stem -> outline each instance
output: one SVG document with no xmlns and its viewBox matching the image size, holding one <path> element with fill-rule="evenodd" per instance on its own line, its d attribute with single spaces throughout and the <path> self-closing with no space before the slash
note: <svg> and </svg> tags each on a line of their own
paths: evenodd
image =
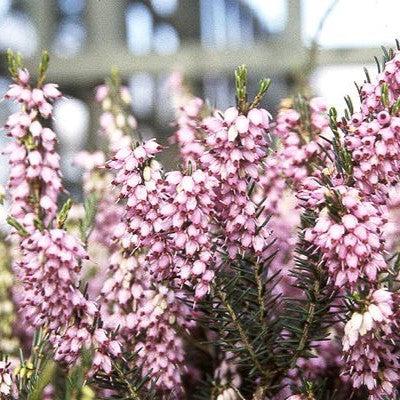
<svg viewBox="0 0 400 400">
<path fill-rule="evenodd" d="M 260 307 L 260 322 L 263 326 L 264 322 L 265 314 L 266 310 L 265 309 L 264 297 L 265 293 L 264 286 L 261 276 L 262 271 L 262 267 L 258 262 L 255 266 L 255 277 L 257 285 L 258 299 L 258 300 Z"/>
<path fill-rule="evenodd" d="M 237 329 L 239 333 L 241 339 L 254 364 L 262 375 L 267 379 L 270 379 L 268 372 L 264 370 L 263 366 L 260 363 L 247 335 L 238 318 L 233 308 L 227 299 L 226 294 L 219 289 L 217 289 L 217 293 L 223 304 L 230 316 L 233 323 Z"/>
<path fill-rule="evenodd" d="M 266 389 L 263 387 L 258 387 L 252 398 L 252 400 L 264 400 L 265 398 L 266 393 Z"/>
<path fill-rule="evenodd" d="M 125 375 L 118 365 L 115 362 L 114 367 L 118 375 L 118 376 L 125 385 L 130 397 L 126 399 L 129 400 L 142 400 L 142 399 L 137 390 L 134 386 L 132 386 L 128 379 L 125 376 Z"/>
<path fill-rule="evenodd" d="M 295 352 L 292 357 L 290 364 L 290 368 L 294 367 L 299 357 L 305 348 L 308 340 L 309 340 L 309 336 L 310 328 L 312 324 L 314 319 L 316 306 L 316 302 L 310 302 L 308 306 L 307 313 L 307 317 L 304 324 L 301 337 L 299 343 Z M 313 298 L 316 299 L 320 292 L 320 283 L 318 279 L 314 282 L 312 292 L 313 290 Z M 321 269 L 318 265 L 317 270 L 318 276 L 321 272 Z"/>
</svg>

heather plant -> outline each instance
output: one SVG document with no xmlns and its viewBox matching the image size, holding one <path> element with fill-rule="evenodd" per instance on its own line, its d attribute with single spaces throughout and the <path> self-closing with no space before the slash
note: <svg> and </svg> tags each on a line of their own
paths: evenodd
<svg viewBox="0 0 400 400">
<path fill-rule="evenodd" d="M 347 107 L 342 116 L 322 99 L 300 96 L 283 100 L 275 116 L 261 106 L 271 81 L 263 78 L 255 95 L 248 94 L 246 66 L 235 70 L 236 104 L 224 110 L 212 109 L 207 102 L 191 94 L 178 73 L 168 81 L 175 112 L 170 143 L 175 145 L 180 158 L 176 170 L 165 171 L 159 157 L 165 148 L 154 139 L 142 140 L 136 119 L 131 113 L 129 92 L 116 71 L 95 92 L 100 111 L 98 150 L 78 153 L 74 162 L 82 168 L 83 204 L 76 203 L 63 188 L 56 134 L 52 129 L 52 106 L 62 94 L 56 84 L 45 83 L 49 57 L 44 51 L 35 80 L 24 67 L 20 56 L 9 51 L 8 60 L 12 83 L 3 98 L 18 103 L 21 109 L 7 119 L 3 132 L 12 139 L 4 152 L 9 158 L 10 176 L 5 195 L 0 194 L 8 213 L 9 231 L 3 234 L 0 249 L 0 399 L 71 399 L 324 400 L 328 399 L 385 400 L 400 398 L 400 354 L 398 330 L 400 257 L 398 253 L 400 146 L 400 50 L 385 50 L 375 80 L 367 73 L 365 82 L 358 86 L 359 107 L 346 96 Z"/>
</svg>

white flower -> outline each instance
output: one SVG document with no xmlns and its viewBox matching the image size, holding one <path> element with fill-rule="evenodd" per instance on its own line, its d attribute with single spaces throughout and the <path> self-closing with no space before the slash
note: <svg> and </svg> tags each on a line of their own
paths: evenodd
<svg viewBox="0 0 400 400">
<path fill-rule="evenodd" d="M 363 321 L 363 315 L 357 312 L 351 316 L 351 318 L 346 324 L 344 329 L 345 333 L 343 340 L 343 346 L 345 350 L 348 349 L 349 346 L 353 346 L 357 341 Z"/>
<path fill-rule="evenodd" d="M 383 316 L 379 308 L 374 304 L 370 304 L 368 308 L 368 310 L 372 317 L 374 321 L 380 322 L 383 320 Z"/>
<path fill-rule="evenodd" d="M 223 390 L 225 391 L 217 396 L 217 400 L 237 400 L 237 395 L 234 389 L 233 388 L 229 388 L 225 390 Z"/>
<path fill-rule="evenodd" d="M 368 311 L 363 314 L 363 319 L 362 324 L 359 331 L 361 336 L 365 335 L 368 332 L 373 328 L 373 319 L 370 313 Z"/>
</svg>

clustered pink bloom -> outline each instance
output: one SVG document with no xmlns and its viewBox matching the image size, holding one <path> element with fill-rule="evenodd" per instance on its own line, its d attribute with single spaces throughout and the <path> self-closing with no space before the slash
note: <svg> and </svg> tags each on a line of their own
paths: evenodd
<svg viewBox="0 0 400 400">
<path fill-rule="evenodd" d="M 93 363 L 89 374 L 94 374 L 98 371 L 101 370 L 108 374 L 112 372 L 112 365 L 111 356 L 116 358 L 121 355 L 121 347 L 120 343 L 116 340 L 111 339 L 109 334 L 103 329 L 97 328 L 94 332 L 92 337 L 91 344 L 95 351 L 93 359 Z"/>
<path fill-rule="evenodd" d="M 50 128 L 43 126 L 43 121 L 51 117 L 52 107 L 52 102 L 62 95 L 55 84 L 47 84 L 40 88 L 31 88 L 29 84 L 29 73 L 25 70 L 20 70 L 16 83 L 12 85 L 4 97 L 22 103 L 22 110 L 9 117 L 4 127 L 8 136 L 15 139 L 4 152 L 9 155 L 9 162 L 11 167 L 9 183 L 9 190 L 11 194 L 11 215 L 22 223 L 28 228 L 33 229 L 33 221 L 35 217 L 35 211 L 30 197 L 33 193 L 38 197 L 36 192 L 40 192 L 39 204 L 45 215 L 44 222 L 49 223 L 55 215 L 57 208 L 57 197 L 62 189 L 61 176 L 59 166 L 59 154 L 55 151 L 56 135 Z"/>
<path fill-rule="evenodd" d="M 99 150 L 93 153 L 82 152 L 77 156 L 75 162 L 86 170 L 83 176 L 83 188 L 86 196 L 96 196 L 96 215 L 93 228 L 88 239 L 88 250 L 90 255 L 94 254 L 93 260 L 97 266 L 97 272 L 94 279 L 90 279 L 89 286 L 90 292 L 97 294 L 103 285 L 108 272 L 117 271 L 118 269 L 113 260 L 120 256 L 120 243 L 115 238 L 114 233 L 124 212 L 123 206 L 118 203 L 118 198 L 112 185 L 113 175 L 105 167 L 105 154 Z M 115 154 L 119 149 L 129 147 L 132 143 L 132 135 L 137 126 L 136 120 L 127 110 L 131 100 L 127 87 L 111 84 L 100 85 L 96 89 L 96 101 L 101 104 L 103 112 L 100 118 L 100 132 L 105 138 L 107 153 Z M 93 268 L 93 263 L 87 266 Z M 116 316 L 115 309 L 112 315 Z"/>
<path fill-rule="evenodd" d="M 202 169 L 207 171 L 218 180 L 219 184 L 216 190 L 216 200 L 215 208 L 218 221 L 218 228 L 224 230 L 220 233 L 223 238 L 222 248 L 232 260 L 238 255 L 251 250 L 257 255 L 261 255 L 267 246 L 270 233 L 257 214 L 257 207 L 251 199 L 248 191 L 252 183 L 258 184 L 260 176 L 262 164 L 267 154 L 266 132 L 268 131 L 270 115 L 263 109 L 253 109 L 249 111 L 247 116 L 239 114 L 238 109 L 233 107 L 226 110 L 223 115 L 218 113 L 203 120 L 202 126 L 206 133 L 206 151 L 201 157 L 200 161 Z"/>
<path fill-rule="evenodd" d="M 137 122 L 126 110 L 131 98 L 126 87 L 103 85 L 97 88 L 96 99 L 104 109 L 99 123 L 110 151 L 80 154 L 76 162 L 84 168 L 84 193 L 98 198 L 96 219 L 86 249 L 79 240 L 56 224 L 57 200 L 62 188 L 55 133 L 47 127 L 54 101 L 62 95 L 54 84 L 34 88 L 29 85 L 29 73 L 22 69 L 4 97 L 21 103 L 21 109 L 7 120 L 5 130 L 14 140 L 5 152 L 10 156 L 11 215 L 22 224 L 20 243 L 21 257 L 15 267 L 23 288 L 21 304 L 25 320 L 34 328 L 45 327 L 54 348 L 55 360 L 67 365 L 75 364 L 83 348 L 92 349 L 93 360 L 89 376 L 98 372 L 113 373 L 112 358 L 122 355 L 121 345 L 135 354 L 144 377 L 150 376 L 162 398 L 184 399 L 184 376 L 197 374 L 187 361 L 184 338 L 196 329 L 197 304 L 211 291 L 212 283 L 226 260 L 248 256 L 262 264 L 276 249 L 276 255 L 269 265 L 268 274 L 280 272 L 282 278 L 273 290 L 288 297 L 307 300 L 295 284 L 294 258 L 301 208 L 307 209 L 307 224 L 315 217 L 315 224 L 304 229 L 304 239 L 319 256 L 330 287 L 340 295 L 334 302 L 343 318 L 331 327 L 331 336 L 324 342 L 312 342 L 310 351 L 315 358 L 298 358 L 285 373 L 276 399 L 301 400 L 309 397 L 301 387 L 303 379 L 318 380 L 341 368 L 343 383 L 367 390 L 371 400 L 396 397 L 400 380 L 399 361 L 397 357 L 397 296 L 385 280 L 393 278 L 385 251 L 396 248 L 397 240 L 389 238 L 399 229 L 387 220 L 398 208 L 398 177 L 400 173 L 400 119 L 395 106 L 400 94 L 400 55 L 398 51 L 374 83 L 365 83 L 360 91 L 361 107 L 347 122 L 345 117 L 338 125 L 345 136 L 335 135 L 333 149 L 325 102 L 319 98 L 311 99 L 307 107 L 281 110 L 273 124 L 267 110 L 254 108 L 243 114 L 236 106 L 205 117 L 206 108 L 202 100 L 188 95 L 178 78 L 175 89 L 176 115 L 174 141 L 178 144 L 183 162 L 183 170 L 164 173 L 156 158 L 162 148 L 154 139 L 138 143 L 133 137 Z M 83 261 L 87 260 L 91 242 L 105 249 L 109 274 L 102 285 L 100 303 L 95 303 L 79 290 Z M 214 372 L 218 400 L 238 400 L 241 382 L 239 357 L 230 352 L 216 356 L 220 363 Z M 0 361 L 0 393 L 8 395 L 12 385 L 8 364 Z M 341 165 L 343 155 L 352 157 L 347 169 Z M 342 358 L 339 345 L 333 336 L 342 336 Z M 289 339 L 284 329 L 280 331 L 282 340 Z"/>
<path fill-rule="evenodd" d="M 399 53 L 387 63 L 375 83 L 365 83 L 361 89 L 361 111 L 353 114 L 349 122 L 342 121 L 341 126 L 345 134 L 343 141 L 352 158 L 351 176 L 344 181 L 335 170 L 335 166 L 330 166 L 331 186 L 321 185 L 318 179 L 308 178 L 299 196 L 305 206 L 311 209 L 319 208 L 315 226 L 306 230 L 305 237 L 321 251 L 330 275 L 337 286 L 355 294 L 361 310 L 353 311 L 345 326 L 342 343 L 344 356 L 343 379 L 349 380 L 354 388 L 366 387 L 370 399 L 393 398 L 399 381 L 399 365 L 394 344 L 397 339 L 397 326 L 394 294 L 382 286 L 381 279 L 390 267 L 384 257 L 385 251 L 395 245 L 395 239 L 389 238 L 397 229 L 387 222 L 397 207 L 397 188 L 400 150 L 398 143 L 399 119 L 390 109 L 399 98 L 398 82 Z M 330 209 L 328 203 L 333 201 L 337 210 Z"/>
<path fill-rule="evenodd" d="M 113 153 L 117 152 L 119 149 L 124 148 L 130 145 L 132 141 L 130 134 L 137 129 L 137 122 L 134 116 L 125 112 L 124 108 L 131 104 L 131 97 L 128 88 L 124 86 L 120 86 L 119 88 L 112 88 L 108 85 L 101 85 L 96 88 L 96 101 L 101 104 L 104 112 L 100 115 L 100 131 L 105 137 L 109 144 L 108 146 Z"/>
<path fill-rule="evenodd" d="M 174 276 L 178 277 L 182 284 L 189 283 L 195 286 L 195 299 L 201 299 L 209 290 L 209 286 L 214 277 L 215 258 L 212 246 L 213 240 L 211 225 L 213 209 L 215 200 L 214 189 L 218 183 L 216 179 L 209 176 L 201 170 L 196 170 L 190 175 L 184 175 L 178 171 L 167 174 L 166 182 L 173 188 L 171 193 L 172 201 L 162 206 L 161 214 L 172 219 L 171 233 L 168 237 L 166 245 L 173 250 L 173 262 Z"/>
<path fill-rule="evenodd" d="M 102 288 L 102 313 L 105 327 L 111 330 L 115 330 L 118 328 L 121 335 L 125 340 L 131 340 L 132 333 L 136 325 L 139 303 L 145 291 L 149 289 L 151 282 L 146 270 L 144 269 L 145 263 L 144 255 L 126 257 L 123 251 L 115 251 L 111 256 L 109 262 L 109 276 L 105 281 Z"/>
<path fill-rule="evenodd" d="M 306 127 L 301 119 L 299 112 L 293 109 L 282 109 L 278 114 L 275 128 L 273 132 L 279 140 L 278 147 L 265 161 L 265 170 L 260 179 L 264 192 L 265 200 L 263 204 L 267 211 L 274 214 L 288 186 L 288 184 L 292 186 L 294 190 L 299 190 L 307 178 L 313 173 L 312 168 L 312 163 L 316 161 L 318 157 L 324 159 L 322 149 L 327 147 L 327 142 L 322 139 L 322 137 L 329 137 L 329 126 L 326 114 L 326 106 L 322 98 L 313 98 L 310 102 L 310 126 Z"/>
<path fill-rule="evenodd" d="M 332 217 L 327 207 L 323 208 L 318 215 L 315 226 L 307 230 L 305 234 L 306 240 L 313 243 L 322 253 L 328 269 L 336 286 L 340 287 L 345 286 L 351 290 L 356 288 L 361 279 L 367 278 L 370 283 L 377 282 L 379 272 L 388 268 L 383 255 L 384 245 L 382 236 L 384 225 L 387 221 L 386 216 L 375 204 L 365 200 L 359 190 L 342 185 L 332 188 L 331 196 L 335 193 L 339 196 L 343 209 L 338 220 Z"/>
<path fill-rule="evenodd" d="M 199 158 L 204 152 L 204 146 L 199 127 L 201 119 L 200 114 L 203 107 L 203 101 L 199 98 L 193 98 L 184 104 L 180 105 L 176 111 L 176 120 L 175 122 L 177 129 L 173 136 L 171 136 L 171 142 L 175 143 L 179 146 L 179 150 L 182 160 L 186 166 L 190 161 L 195 165 Z"/>
<path fill-rule="evenodd" d="M 310 176 L 315 176 L 319 172 L 313 170 L 312 163 L 316 163 L 320 159 L 324 159 L 322 149 L 327 148 L 327 142 L 323 140 L 322 136 L 329 137 L 326 103 L 320 98 L 314 98 L 310 100 L 308 124 L 302 119 L 299 112 L 293 109 L 284 108 L 279 112 L 273 132 L 278 141 L 276 149 L 271 151 L 265 161 L 265 167 L 260 178 L 260 188 L 254 197 L 256 203 L 262 204 L 264 218 L 271 217 L 268 226 L 273 231 L 274 243 L 272 250 L 276 251 L 270 267 L 272 273 L 280 272 L 280 278 L 274 290 L 278 293 L 296 297 L 300 295 L 293 285 L 294 279 L 290 272 L 294 265 L 294 251 L 297 241 L 297 229 L 300 223 L 300 210 L 295 194 L 302 190 Z"/>
<path fill-rule="evenodd" d="M 372 292 L 368 299 L 366 309 L 362 312 L 354 312 L 346 324 L 344 329 L 343 348 L 346 365 L 345 374 L 351 375 L 351 381 L 354 388 L 358 388 L 364 385 L 369 389 L 369 399 L 374 400 L 379 400 L 388 396 L 392 397 L 398 394 L 396 388 L 400 380 L 400 364 L 394 348 L 394 342 L 395 332 L 398 328 L 395 318 L 394 301 L 393 294 L 384 289 L 379 289 Z"/>
<path fill-rule="evenodd" d="M 24 284 L 24 290 L 22 304 L 25 319 L 31 326 L 40 327 L 46 327 L 50 333 L 50 339 L 55 347 L 55 359 L 68 364 L 74 364 L 79 357 L 82 348 L 94 346 L 96 350 L 93 368 L 101 368 L 106 372 L 110 370 L 111 361 L 108 353 L 117 356 L 120 352 L 118 342 L 98 339 L 106 335 L 104 331 L 98 329 L 92 334 L 92 328 L 95 318 L 98 314 L 97 305 L 86 299 L 76 286 L 79 279 L 80 265 L 82 260 L 88 257 L 80 242 L 61 228 L 42 232 L 38 230 L 21 241 L 22 258 L 18 266 L 18 274 L 20 279 Z"/>
<path fill-rule="evenodd" d="M 116 229 L 115 238 L 119 240 L 123 252 L 148 250 L 143 257 L 127 258 L 117 253 L 113 256 L 119 259 L 119 264 L 114 270 L 114 275 L 107 280 L 103 288 L 107 303 L 113 306 L 112 314 L 124 316 L 122 333 L 131 332 L 140 339 L 136 346 L 144 375 L 151 373 L 160 391 L 171 391 L 179 398 L 182 394 L 182 374 L 186 372 L 182 340 L 176 330 L 176 326 L 186 330 L 193 325 L 188 318 L 193 313 L 179 297 L 179 291 L 168 288 L 161 283 L 164 278 L 171 278 L 173 250 L 167 246 L 171 241 L 169 235 L 172 228 L 172 219 L 166 208 L 168 194 L 166 190 L 166 182 L 161 173 L 161 167 L 153 157 L 160 151 L 160 147 L 155 141 L 151 140 L 131 149 L 127 148 L 119 150 L 107 165 L 116 171 L 114 183 L 120 186 L 120 197 L 126 199 L 126 210 L 121 222 Z"/>
<path fill-rule="evenodd" d="M 190 94 L 183 82 L 183 77 L 180 72 L 176 71 L 168 78 L 168 88 L 171 92 L 172 103 L 175 113 L 175 120 L 173 125 L 176 130 L 169 139 L 171 143 L 176 143 L 178 147 L 180 155 L 184 165 L 188 166 L 189 161 L 192 165 L 196 165 L 200 157 L 204 152 L 204 136 L 200 128 L 202 118 L 205 111 L 205 106 L 203 100 Z"/>
<path fill-rule="evenodd" d="M 353 115 L 349 128 L 350 132 L 346 137 L 346 146 L 351 152 L 354 165 L 354 177 L 359 187 L 366 193 L 378 195 L 381 191 L 385 196 L 391 184 L 397 182 L 400 169 L 400 148 L 399 144 L 400 136 L 400 117 L 392 116 L 386 110 L 382 110 L 371 119 L 370 117 L 363 120 L 361 114 L 357 114 Z M 381 198 L 380 201 L 386 201 Z"/>
<path fill-rule="evenodd" d="M 155 141 L 151 140 L 142 144 L 132 144 L 132 140 L 120 141 L 122 124 L 121 114 L 116 116 L 110 112 L 103 114 L 101 122 L 104 130 L 109 136 L 111 151 L 116 151 L 108 165 L 115 174 L 113 183 L 120 186 L 120 199 L 126 199 L 126 209 L 115 220 L 120 221 L 114 230 L 113 235 L 115 250 L 110 258 L 110 273 L 102 288 L 102 314 L 107 328 L 112 329 L 119 328 L 119 334 L 128 346 L 133 345 L 133 350 L 138 352 L 138 361 L 144 376 L 151 375 L 159 391 L 173 393 L 177 398 L 183 395 L 182 376 L 187 371 L 182 340 L 176 331 L 176 326 L 187 330 L 191 325 L 188 318 L 193 312 L 181 301 L 178 290 L 170 290 L 159 281 L 165 277 L 170 265 L 171 250 L 162 247 L 168 239 L 168 231 L 171 227 L 171 218 L 162 213 L 164 201 L 167 195 L 160 165 L 153 157 L 162 149 Z M 114 105 L 106 103 L 110 99 L 108 91 L 100 86 L 97 93 L 105 109 Z M 139 254 L 147 248 L 147 253 Z"/>
<path fill-rule="evenodd" d="M 400 93 L 399 89 L 400 75 L 400 51 L 395 51 L 393 58 L 385 63 L 383 70 L 378 74 L 377 79 L 373 82 L 364 83 L 361 88 L 361 112 L 364 117 L 370 114 L 378 113 L 384 110 L 385 106 L 382 102 L 382 86 L 383 84 L 387 85 L 389 105 L 393 105 L 399 97 Z"/>
<path fill-rule="evenodd" d="M 23 257 L 18 266 L 20 279 L 24 284 L 24 299 L 23 303 L 26 310 L 25 315 L 28 322 L 35 326 L 47 326 L 53 331 L 64 325 L 65 321 L 69 321 L 76 307 L 88 307 L 92 309 L 79 291 L 75 287 L 78 277 L 81 260 L 87 257 L 81 243 L 62 229 L 50 229 L 42 232 L 38 230 L 21 241 L 21 246 Z M 94 314 L 95 310 L 90 313 Z"/>
<path fill-rule="evenodd" d="M 175 330 L 177 325 L 184 329 L 191 329 L 194 323 L 190 321 L 192 310 L 183 303 L 179 291 L 169 289 L 161 284 L 152 283 L 151 277 L 145 267 L 146 263 L 144 256 L 126 258 L 121 255 L 118 261 L 116 252 L 113 256 L 114 266 L 113 272 L 103 286 L 103 293 L 105 300 L 104 306 L 111 314 L 104 320 L 110 329 L 119 328 L 122 336 L 127 343 L 132 343 L 132 337 L 137 337 L 133 350 L 137 351 L 139 364 L 142 368 L 144 376 L 151 375 L 157 387 L 161 392 L 166 391 L 171 392 L 179 398 L 182 394 L 182 375 L 188 370 L 184 359 L 184 352 L 182 340 Z"/>
<path fill-rule="evenodd" d="M 151 242 L 153 235 L 158 233 L 163 227 L 163 222 L 158 210 L 157 204 L 163 199 L 158 197 L 160 189 L 156 184 L 160 182 L 162 187 L 161 168 L 157 161 L 154 160 L 154 156 L 160 152 L 161 146 L 152 139 L 142 145 L 139 145 L 132 150 L 129 148 L 124 148 L 118 151 L 108 164 L 110 168 L 116 171 L 114 182 L 116 185 L 120 185 L 120 198 L 127 198 L 126 209 L 126 214 L 122 223 L 117 228 L 115 232 L 115 237 L 120 239 L 121 243 L 124 248 L 133 250 L 148 247 L 153 244 Z"/>
<path fill-rule="evenodd" d="M 184 176 L 177 172 L 168 174 L 166 179 L 162 178 L 159 165 L 153 158 L 160 148 L 156 141 L 149 141 L 136 147 L 131 151 L 124 149 L 116 154 L 109 166 L 118 170 L 114 181 L 121 184 L 121 196 L 127 197 L 126 226 L 123 222 L 118 226 L 115 235 L 120 238 L 123 247 L 134 250 L 144 248 L 149 249 L 146 256 L 152 274 L 159 280 L 169 276 L 177 270 L 173 277 L 177 277 L 184 283 L 194 277 L 197 282 L 198 294 L 204 295 L 213 276 L 211 271 L 207 272 L 206 263 L 210 264 L 212 259 L 209 226 L 212 201 L 212 189 L 216 184 L 216 180 L 209 177 L 200 170 L 194 171 L 192 175 Z"/>
<path fill-rule="evenodd" d="M 55 227 L 55 218 L 57 210 L 57 200 L 62 188 L 59 166 L 59 156 L 55 150 L 56 140 L 55 133 L 49 128 L 43 126 L 44 121 L 51 116 L 53 100 L 61 96 L 56 85 L 47 84 L 40 88 L 30 88 L 29 83 L 29 75 L 27 71 L 21 70 L 5 97 L 22 103 L 22 111 L 11 116 L 6 123 L 6 132 L 16 140 L 7 148 L 10 156 L 11 172 L 9 185 L 11 196 L 11 215 L 24 225 L 29 234 L 20 238 L 21 259 L 17 262 L 15 268 L 23 289 L 21 303 L 24 318 L 29 325 L 37 328 L 44 327 L 49 334 L 50 341 L 54 346 L 56 360 L 69 364 L 75 363 L 80 354 L 83 345 L 94 348 L 95 352 L 93 369 L 101 368 L 109 371 L 110 359 L 107 354 L 117 355 L 121 352 L 116 341 L 100 342 L 92 331 L 98 311 L 96 304 L 88 300 L 80 291 L 78 287 L 82 261 L 87 258 L 87 253 L 80 242 L 64 230 Z"/>
<path fill-rule="evenodd" d="M 400 54 L 397 50 L 392 60 L 386 62 L 383 71 L 379 73 L 376 81 L 372 83 L 365 83 L 361 88 L 360 94 L 361 100 L 361 111 L 354 114 L 346 127 L 347 132 L 345 143 L 352 154 L 356 184 L 365 192 L 376 196 L 378 201 L 385 204 L 385 197 L 391 184 L 397 183 L 400 170 L 400 148 L 399 144 L 400 134 L 400 118 L 395 114 L 390 114 L 390 109 L 399 98 L 400 62 Z M 387 98 L 382 97 L 384 85 L 387 89 Z"/>
<path fill-rule="evenodd" d="M 162 285 L 157 285 L 152 289 L 147 290 L 143 293 L 141 303 L 137 311 L 137 324 L 136 329 L 139 339 L 135 347 L 145 375 L 152 375 L 159 390 L 167 392 L 177 398 L 181 398 L 183 394 L 183 385 L 182 376 L 187 370 L 187 365 L 185 361 L 185 352 L 183 346 L 183 341 L 176 331 L 176 326 L 186 330 L 192 328 L 194 324 L 191 320 L 192 312 L 183 302 L 178 291 L 169 289 Z"/>
</svg>

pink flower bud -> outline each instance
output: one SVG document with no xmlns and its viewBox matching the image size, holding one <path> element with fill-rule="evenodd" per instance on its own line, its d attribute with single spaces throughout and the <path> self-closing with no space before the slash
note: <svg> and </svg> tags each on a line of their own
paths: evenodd
<svg viewBox="0 0 400 400">
<path fill-rule="evenodd" d="M 357 218 L 350 214 L 349 214 L 342 216 L 342 220 L 343 224 L 347 230 L 352 230 L 357 227 L 358 223 L 358 222 Z"/>
<path fill-rule="evenodd" d="M 329 230 L 329 234 L 330 236 L 333 240 L 337 240 L 340 239 L 344 235 L 345 231 L 344 227 L 342 225 L 334 224 L 334 226 L 333 224 Z"/>
<path fill-rule="evenodd" d="M 238 116 L 235 122 L 236 127 L 239 133 L 245 133 L 248 131 L 249 127 L 249 121 L 245 116 L 241 115 L 239 116 Z"/>
<path fill-rule="evenodd" d="M 20 69 L 18 72 L 18 79 L 21 84 L 25 85 L 29 82 L 30 76 L 28 70 L 24 69 Z"/>
<path fill-rule="evenodd" d="M 58 88 L 58 85 L 56 84 L 48 83 L 50 84 L 45 84 L 43 87 L 43 92 L 45 96 L 51 99 L 55 99 L 61 97 L 62 95 Z"/>
</svg>

